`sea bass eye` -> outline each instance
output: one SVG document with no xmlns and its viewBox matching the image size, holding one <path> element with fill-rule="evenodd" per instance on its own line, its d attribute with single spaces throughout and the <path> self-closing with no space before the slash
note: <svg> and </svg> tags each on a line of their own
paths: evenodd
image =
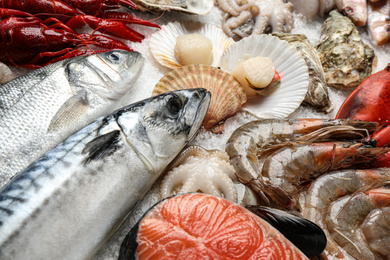
<svg viewBox="0 0 390 260">
<path fill-rule="evenodd" d="M 177 98 L 172 98 L 168 101 L 167 105 L 168 111 L 173 115 L 177 115 L 180 111 L 182 107 L 181 101 Z"/>
<path fill-rule="evenodd" d="M 115 52 L 111 52 L 107 54 L 107 58 L 110 60 L 114 61 L 118 61 L 120 58 L 119 53 Z"/>
</svg>

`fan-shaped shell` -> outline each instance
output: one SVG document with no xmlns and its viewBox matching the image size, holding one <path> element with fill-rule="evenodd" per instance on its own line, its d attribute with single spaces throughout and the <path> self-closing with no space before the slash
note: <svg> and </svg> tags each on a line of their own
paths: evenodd
<svg viewBox="0 0 390 260">
<path fill-rule="evenodd" d="M 197 88 L 204 88 L 211 92 L 211 99 L 208 111 L 203 122 L 203 126 L 207 131 L 221 124 L 226 119 L 231 116 L 235 115 L 247 99 L 243 88 L 233 76 L 226 72 L 209 65 L 189 65 L 181 67 L 170 72 L 161 78 L 153 90 L 152 96 L 175 90 Z M 219 132 L 224 128 L 218 127 L 219 130 L 213 132 Z"/>
<path fill-rule="evenodd" d="M 242 109 L 262 118 L 285 118 L 298 108 L 304 99 L 308 89 L 309 83 L 309 79 L 308 68 L 301 54 L 293 47 L 289 45 L 287 41 L 281 40 L 274 36 L 262 34 L 263 35 L 252 35 L 237 42 L 226 49 L 221 58 L 219 64 L 222 70 L 230 72 L 241 62 L 248 58 L 259 56 L 267 57 L 271 58 L 275 67 L 281 78 L 281 85 L 273 93 L 266 97 L 259 97 L 249 98 L 247 102 Z"/>
<path fill-rule="evenodd" d="M 175 59 L 174 48 L 176 43 L 176 39 L 178 36 L 195 33 L 203 35 L 211 40 L 212 46 L 213 62 L 209 65 L 216 66 L 222 54 L 228 46 L 234 43 L 233 39 L 227 37 L 222 30 L 222 29 L 214 25 L 191 22 L 183 23 L 173 22 L 163 26 L 162 25 L 160 30 L 152 34 L 149 45 L 151 52 L 154 57 L 161 65 L 174 69 L 183 66 Z"/>
</svg>

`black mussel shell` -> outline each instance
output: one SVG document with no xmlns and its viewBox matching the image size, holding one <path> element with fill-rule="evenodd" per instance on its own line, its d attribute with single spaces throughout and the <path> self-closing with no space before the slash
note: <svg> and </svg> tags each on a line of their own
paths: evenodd
<svg viewBox="0 0 390 260">
<path fill-rule="evenodd" d="M 269 223 L 287 238 L 309 258 L 320 255 L 326 247 L 327 240 L 324 231 L 316 224 L 304 218 L 293 215 L 283 211 L 261 206 L 246 206 L 247 209 Z"/>
</svg>

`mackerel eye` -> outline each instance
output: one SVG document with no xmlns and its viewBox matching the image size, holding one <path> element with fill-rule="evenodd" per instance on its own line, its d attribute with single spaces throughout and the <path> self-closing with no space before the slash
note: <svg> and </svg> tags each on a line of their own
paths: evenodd
<svg viewBox="0 0 390 260">
<path fill-rule="evenodd" d="M 177 98 L 172 98 L 168 101 L 167 105 L 168 111 L 174 116 L 178 115 L 182 107 L 181 101 Z"/>
</svg>

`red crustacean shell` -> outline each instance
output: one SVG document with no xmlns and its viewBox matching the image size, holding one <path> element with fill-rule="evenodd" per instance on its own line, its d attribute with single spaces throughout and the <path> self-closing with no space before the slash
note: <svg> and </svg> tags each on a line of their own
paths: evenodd
<svg viewBox="0 0 390 260">
<path fill-rule="evenodd" d="M 336 116 L 336 119 L 344 118 L 353 119 L 358 119 L 366 121 L 374 121 L 382 123 L 387 123 L 390 119 L 390 111 L 387 106 L 390 102 L 390 62 L 385 69 L 374 74 L 365 80 L 349 95 L 340 108 Z"/>
</svg>

